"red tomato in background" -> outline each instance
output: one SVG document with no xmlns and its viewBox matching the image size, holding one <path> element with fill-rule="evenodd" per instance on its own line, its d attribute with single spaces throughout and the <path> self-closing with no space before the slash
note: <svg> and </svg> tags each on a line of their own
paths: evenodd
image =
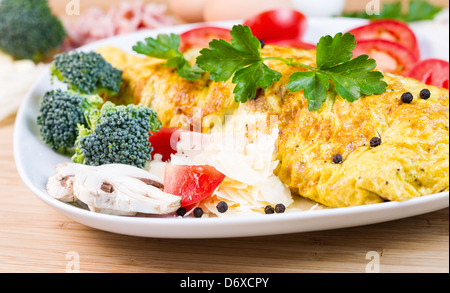
<svg viewBox="0 0 450 293">
<path fill-rule="evenodd" d="M 154 155 L 158 154 L 162 155 L 162 161 L 166 162 L 170 160 L 171 154 L 175 154 L 177 151 L 176 145 L 180 139 L 180 135 L 184 130 L 176 128 L 170 128 L 162 127 L 159 132 L 154 133 L 153 131 L 149 137 L 149 141 L 153 147 L 152 156 L 152 160 L 154 157 Z"/>
<path fill-rule="evenodd" d="M 208 166 L 191 166 L 167 164 L 165 169 L 164 188 L 164 192 L 182 197 L 182 201 L 181 206 L 184 207 L 197 203 L 213 194 L 225 178 L 225 175 L 217 171 L 214 167 Z"/>
<path fill-rule="evenodd" d="M 190 30 L 180 35 L 181 39 L 180 51 L 182 52 L 188 49 L 197 48 L 205 48 L 209 47 L 209 43 L 214 39 L 223 39 L 227 41 L 231 40 L 230 30 L 225 28 L 207 26 L 209 27 L 201 27 Z"/>
<path fill-rule="evenodd" d="M 444 60 L 436 59 L 426 59 L 419 62 L 409 71 L 407 75 L 420 81 L 426 84 L 448 89 L 449 89 L 449 62 Z"/>
<path fill-rule="evenodd" d="M 282 47 L 287 47 L 303 49 L 307 50 L 316 49 L 316 46 L 312 44 L 303 42 L 304 41 L 298 40 L 280 40 L 276 41 L 270 41 L 268 44 L 276 45 Z"/>
<path fill-rule="evenodd" d="M 259 14 L 246 20 L 243 24 L 250 27 L 253 33 L 258 39 L 263 41 L 268 44 L 272 41 L 283 40 L 301 40 L 307 28 L 307 20 L 305 16 L 298 11 L 290 9 L 279 9 L 275 10 L 270 10 Z"/>
<path fill-rule="evenodd" d="M 394 20 L 379 20 L 363 26 L 358 27 L 349 31 L 349 32 L 355 36 L 356 42 L 364 41 L 369 40 L 376 40 L 380 39 L 398 43 L 404 47 L 409 49 L 413 54 L 415 59 L 418 60 L 420 59 L 420 54 L 419 45 L 416 37 L 413 31 L 409 27 L 408 25 L 402 22 Z"/>
<path fill-rule="evenodd" d="M 400 75 L 404 73 L 409 72 L 417 61 L 417 59 L 411 51 L 396 42 L 378 39 L 376 40 L 367 40 L 358 42 L 356 48 L 353 52 L 355 57 L 361 55 L 365 54 L 377 61 L 377 68 L 383 72 L 396 74 Z"/>
</svg>

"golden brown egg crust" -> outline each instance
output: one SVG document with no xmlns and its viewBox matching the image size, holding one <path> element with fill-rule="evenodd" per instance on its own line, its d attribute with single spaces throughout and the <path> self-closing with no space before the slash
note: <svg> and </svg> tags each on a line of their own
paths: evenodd
<svg viewBox="0 0 450 293">
<path fill-rule="evenodd" d="M 448 90 L 426 85 L 413 79 L 385 74 L 388 89 L 384 94 L 368 96 L 351 103 L 330 92 L 327 101 L 319 111 L 308 111 L 308 103 L 302 92 L 292 93 L 286 89 L 289 76 L 303 68 L 288 66 L 279 61 L 267 61 L 269 66 L 283 74 L 283 78 L 265 90 L 260 90 L 256 99 L 244 104 L 235 103 L 232 91 L 234 86 L 230 81 L 217 83 L 209 80 L 207 75 L 193 83 L 180 77 L 171 69 L 163 65 L 161 60 L 136 57 L 109 46 L 98 50 L 112 65 L 124 71 L 125 84 L 120 98 L 124 102 L 148 105 L 156 110 L 164 125 L 168 127 L 177 115 L 186 116 L 191 123 L 196 110 L 201 109 L 201 116 L 216 115 L 223 117 L 228 114 L 257 114 L 265 120 L 270 115 L 276 115 L 280 132 L 278 143 L 278 166 L 274 172 L 293 192 L 329 207 L 344 207 L 391 201 L 400 201 L 449 190 L 449 99 Z M 266 45 L 262 52 L 263 56 L 278 56 L 288 58 L 314 66 L 315 52 Z M 411 104 L 402 103 L 401 94 L 411 92 L 415 98 Z M 418 96 L 424 87 L 430 90 L 431 98 L 425 101 Z M 382 139 L 378 147 L 370 147 L 370 140 L 375 137 Z M 333 164 L 332 157 L 338 154 L 342 156 L 343 163 Z"/>
</svg>

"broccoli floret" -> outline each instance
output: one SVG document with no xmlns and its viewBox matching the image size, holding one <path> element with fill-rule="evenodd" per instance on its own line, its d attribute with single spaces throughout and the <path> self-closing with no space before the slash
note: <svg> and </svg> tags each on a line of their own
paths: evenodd
<svg viewBox="0 0 450 293">
<path fill-rule="evenodd" d="M 95 52 L 73 52 L 71 53 L 64 53 L 56 55 L 53 64 L 51 68 L 52 76 L 65 83 L 68 85 L 69 89 L 86 94 L 95 94 L 113 96 L 119 92 L 121 85 L 123 81 L 122 76 L 122 71 L 115 68 L 109 63 L 99 54 Z"/>
<path fill-rule="evenodd" d="M 46 58 L 54 50 L 60 47 L 66 36 L 66 32 L 61 22 L 51 11 L 46 0 L 4 0 L 0 2 L 0 50 L 16 59 L 27 59 L 39 62 Z"/>
<path fill-rule="evenodd" d="M 76 152 L 72 159 L 73 162 L 86 165 L 97 166 L 107 164 L 122 164 L 134 166 L 140 168 L 144 168 L 147 162 L 151 160 L 151 156 L 152 148 L 149 142 L 149 132 L 155 132 L 160 130 L 162 123 L 158 120 L 156 112 L 147 107 L 140 105 L 117 106 L 111 102 L 106 102 L 103 106 L 101 110 L 92 111 L 88 116 L 88 120 L 89 127 L 79 126 L 79 136 L 76 143 Z"/>
<path fill-rule="evenodd" d="M 40 134 L 45 143 L 50 146 L 53 150 L 67 153 L 69 149 L 74 148 L 78 133 L 78 125 L 83 125 L 87 126 L 87 121 L 85 117 L 89 110 L 94 109 L 98 109 L 102 105 L 103 101 L 98 95 L 83 95 L 70 91 L 64 92 L 58 89 L 47 92 L 44 96 L 41 104 L 40 113 L 37 119 L 37 124 L 40 125 Z"/>
</svg>

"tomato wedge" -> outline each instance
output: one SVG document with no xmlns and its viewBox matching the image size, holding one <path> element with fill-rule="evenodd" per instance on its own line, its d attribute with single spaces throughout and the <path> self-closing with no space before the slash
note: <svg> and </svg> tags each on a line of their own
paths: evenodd
<svg viewBox="0 0 450 293">
<path fill-rule="evenodd" d="M 176 128 L 172 128 L 162 127 L 159 132 L 151 132 L 149 137 L 149 141 L 153 149 L 151 154 L 153 159 L 156 154 L 162 155 L 162 161 L 166 162 L 170 160 L 172 154 L 175 154 L 177 151 L 176 145 L 180 139 L 180 135 L 184 130 Z"/>
<path fill-rule="evenodd" d="M 294 40 L 280 40 L 270 41 L 268 44 L 276 45 L 281 47 L 285 47 L 298 48 L 307 50 L 316 49 L 316 46 L 312 44 L 303 42 L 304 41 L 292 39 Z"/>
<path fill-rule="evenodd" d="M 449 89 L 449 62 L 444 60 L 438 59 L 426 59 L 419 62 L 412 68 L 408 74 L 408 76 L 416 79 L 426 84 L 448 89 Z"/>
<path fill-rule="evenodd" d="M 243 24 L 250 27 L 254 35 L 259 39 L 269 43 L 276 40 L 293 40 L 291 39 L 301 40 L 307 28 L 307 20 L 305 16 L 297 10 L 289 9 L 278 9 L 274 10 L 270 10 L 256 15 L 246 20 Z"/>
<path fill-rule="evenodd" d="M 368 55 L 377 61 L 377 69 L 383 72 L 396 74 L 400 75 L 409 72 L 417 61 L 414 55 L 410 50 L 395 42 L 380 39 L 378 40 L 374 40 L 358 41 L 356 48 L 353 52 L 355 57 L 364 54 Z"/>
<path fill-rule="evenodd" d="M 167 164 L 165 169 L 164 188 L 164 192 L 182 197 L 182 201 L 181 206 L 184 207 L 197 203 L 213 194 L 225 178 L 225 175 L 217 171 L 214 167 L 208 166 L 192 166 Z"/>
<path fill-rule="evenodd" d="M 227 41 L 231 40 L 230 30 L 225 28 L 217 27 L 207 26 L 205 27 L 200 27 L 187 31 L 180 35 L 181 39 L 180 51 L 182 52 L 189 49 L 200 48 L 205 48 L 209 47 L 209 43 L 214 39 L 223 39 Z"/>
<path fill-rule="evenodd" d="M 394 20 L 381 20 L 377 21 L 374 21 L 369 24 L 362 26 L 356 28 L 348 31 L 355 36 L 357 42 L 362 41 L 369 40 L 373 40 L 380 39 L 398 43 L 404 47 L 408 48 L 413 54 L 415 59 L 418 60 L 420 59 L 420 54 L 419 45 L 416 37 L 413 31 L 409 27 L 408 25 L 402 22 Z"/>
</svg>

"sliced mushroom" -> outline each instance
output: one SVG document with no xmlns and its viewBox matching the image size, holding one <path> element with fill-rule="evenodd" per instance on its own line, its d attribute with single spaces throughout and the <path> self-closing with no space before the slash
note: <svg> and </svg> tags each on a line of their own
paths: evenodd
<svg viewBox="0 0 450 293">
<path fill-rule="evenodd" d="M 64 202 L 74 202 L 77 200 L 74 196 L 73 188 L 73 184 L 72 180 L 74 179 L 74 175 L 69 176 L 62 173 L 59 169 L 60 166 L 57 166 L 54 175 L 49 178 L 47 185 L 47 190 L 54 198 Z"/>
<path fill-rule="evenodd" d="M 163 184 L 147 178 L 137 178 L 146 184 L 149 185 L 151 185 L 162 190 L 164 189 L 164 185 Z"/>
<path fill-rule="evenodd" d="M 138 213 L 153 214 L 169 214 L 174 212 L 181 206 L 181 197 L 169 194 L 162 191 L 163 183 L 155 176 L 149 172 L 132 166 L 115 164 L 107 165 L 96 167 L 70 163 L 64 163 L 57 166 L 54 173 L 48 180 L 47 189 L 51 196 L 61 201 L 68 202 L 80 201 L 87 205 L 91 211 L 117 215 L 134 215 Z"/>
</svg>

